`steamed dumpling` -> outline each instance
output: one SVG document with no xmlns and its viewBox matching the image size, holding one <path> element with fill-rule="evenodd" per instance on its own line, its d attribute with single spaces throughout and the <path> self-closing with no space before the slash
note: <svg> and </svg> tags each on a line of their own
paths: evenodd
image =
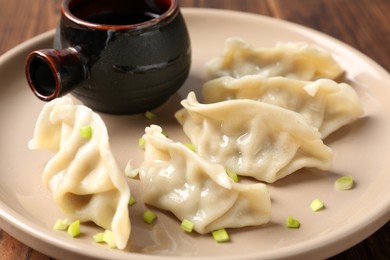
<svg viewBox="0 0 390 260">
<path fill-rule="evenodd" d="M 187 219 L 195 224 L 194 230 L 202 234 L 221 228 L 238 227 L 260 225 L 268 222 L 270 217 L 271 201 L 266 187 L 263 183 L 247 184 L 234 183 L 231 178 L 227 175 L 224 167 L 204 159 L 181 143 L 174 142 L 162 134 L 162 130 L 159 126 L 153 125 L 145 129 L 145 159 L 140 168 L 139 174 L 143 189 L 143 198 L 145 203 L 171 212 L 180 220 Z"/>
<path fill-rule="evenodd" d="M 268 77 L 278 76 L 282 76 L 295 79 L 308 80 L 314 80 L 322 78 L 336 79 L 343 74 L 343 70 L 330 55 L 330 54 L 306 43 L 300 42 L 279 43 L 274 48 L 256 48 L 239 38 L 228 38 L 225 42 L 225 49 L 223 54 L 210 60 L 205 64 L 209 75 L 213 78 L 224 76 L 230 76 L 238 78 L 247 75 L 260 75 Z"/>
<path fill-rule="evenodd" d="M 203 86 L 203 94 L 205 103 L 210 103 L 233 99 L 252 99 L 276 105 L 300 113 L 307 121 L 311 125 L 318 128 L 324 138 L 341 127 L 352 122 L 364 113 L 356 92 L 350 85 L 343 83 L 339 84 L 332 80 L 328 79 L 320 79 L 312 82 L 278 77 L 267 78 L 259 75 L 249 75 L 237 79 L 230 77 L 223 77 L 208 81 Z"/>
<path fill-rule="evenodd" d="M 62 211 L 71 217 L 83 221 L 92 221 L 105 229 L 110 230 L 114 233 L 116 246 L 121 250 L 125 247 L 130 235 L 130 222 L 128 210 L 128 203 L 130 196 L 130 191 L 123 172 L 119 168 L 110 149 L 108 136 L 106 127 L 100 116 L 87 107 L 80 105 L 74 105 L 71 99 L 66 97 L 53 100 L 45 105 L 39 116 L 35 127 L 33 139 L 29 143 L 29 149 L 46 149 L 56 153 L 46 165 L 43 175 L 43 182 L 51 191 L 55 201 Z M 90 126 L 92 130 L 92 138 L 85 138 L 80 135 L 80 127 Z"/>
<path fill-rule="evenodd" d="M 273 182 L 290 174 L 303 167 L 313 167 L 323 170 L 329 170 L 332 162 L 332 150 L 322 142 L 321 135 L 315 127 L 310 126 L 300 114 L 274 105 L 247 99 L 238 99 L 209 104 L 200 104 L 196 99 L 195 95 L 192 91 L 186 99 L 182 101 L 183 108 L 176 113 L 176 118 L 183 127 L 184 131 L 196 148 L 198 154 L 208 160 L 222 164 L 226 167 L 235 170 L 239 175 L 251 176 L 261 181 Z"/>
</svg>

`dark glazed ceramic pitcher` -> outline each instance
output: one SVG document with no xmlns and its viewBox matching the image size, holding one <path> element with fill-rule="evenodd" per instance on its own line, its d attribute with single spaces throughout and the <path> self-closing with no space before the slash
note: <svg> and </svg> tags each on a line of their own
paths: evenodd
<svg viewBox="0 0 390 260">
<path fill-rule="evenodd" d="M 48 101 L 71 92 L 77 98 L 90 108 L 103 112 L 115 114 L 134 114 L 155 108 L 163 103 L 180 88 L 188 76 L 191 60 L 191 52 L 190 41 L 186 26 L 176 0 L 63 0 L 61 8 L 61 19 L 57 28 L 54 43 L 54 49 L 37 50 L 29 54 L 26 63 L 26 75 L 28 83 L 36 96 L 43 100 Z"/>
</svg>

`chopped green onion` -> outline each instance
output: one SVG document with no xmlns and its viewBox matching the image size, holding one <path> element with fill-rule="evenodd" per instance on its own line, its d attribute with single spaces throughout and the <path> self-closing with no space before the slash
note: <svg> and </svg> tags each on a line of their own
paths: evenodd
<svg viewBox="0 0 390 260">
<path fill-rule="evenodd" d="M 81 221 L 77 220 L 75 221 L 69 225 L 67 232 L 68 232 L 69 236 L 74 237 L 78 236 L 80 233 L 80 222 Z"/>
<path fill-rule="evenodd" d="M 139 138 L 138 142 L 138 146 L 142 149 L 146 148 L 145 147 L 146 141 L 144 138 Z"/>
<path fill-rule="evenodd" d="M 226 172 L 231 179 L 235 182 L 238 182 L 238 176 L 236 172 L 229 168 L 228 169 L 227 167 Z"/>
<path fill-rule="evenodd" d="M 157 215 L 152 212 L 153 211 L 148 210 L 144 212 L 143 217 L 144 221 L 149 224 L 151 224 L 157 217 Z"/>
<path fill-rule="evenodd" d="M 296 219 L 292 218 L 294 217 L 290 215 L 287 219 L 285 223 L 286 225 L 286 227 L 291 228 L 299 228 L 300 226 L 300 222 Z"/>
<path fill-rule="evenodd" d="M 212 231 L 212 235 L 215 241 L 220 242 L 226 242 L 230 240 L 229 235 L 225 229 L 223 228 L 221 229 Z"/>
<path fill-rule="evenodd" d="M 186 219 L 182 219 L 184 220 L 181 223 L 181 228 L 187 232 L 192 232 L 193 229 L 195 224 L 192 222 Z"/>
<path fill-rule="evenodd" d="M 103 238 L 103 241 L 107 243 L 110 246 L 108 247 L 114 248 L 116 247 L 115 238 L 113 232 L 110 230 L 105 230 Z"/>
<path fill-rule="evenodd" d="M 53 229 L 58 230 L 67 230 L 69 225 L 68 219 L 58 219 L 55 224 L 53 228 Z"/>
<path fill-rule="evenodd" d="M 318 199 L 316 199 L 312 201 L 310 205 L 310 208 L 315 212 L 316 212 L 324 208 L 324 205 L 322 201 Z"/>
<path fill-rule="evenodd" d="M 89 124 L 88 126 L 84 126 L 80 128 L 80 136 L 83 138 L 90 139 L 92 136 L 92 128 Z"/>
<path fill-rule="evenodd" d="M 105 230 L 104 232 L 100 232 L 96 234 L 93 236 L 93 240 L 97 243 L 102 243 L 104 242 L 112 248 L 116 248 L 115 238 L 113 232 L 109 230 Z"/>
<path fill-rule="evenodd" d="M 131 195 L 129 199 L 129 203 L 127 203 L 131 206 L 133 206 L 136 202 L 136 201 L 135 197 Z"/>
<path fill-rule="evenodd" d="M 100 232 L 98 233 L 93 236 L 93 240 L 98 243 L 102 243 L 105 242 L 104 239 L 104 232 Z"/>
<path fill-rule="evenodd" d="M 196 152 L 196 149 L 194 145 L 190 143 L 186 143 L 185 145 L 184 143 L 185 146 L 191 150 L 191 151 Z"/>
<path fill-rule="evenodd" d="M 334 186 L 336 190 L 348 190 L 352 188 L 354 183 L 353 177 L 349 175 L 347 176 L 343 176 L 339 178 L 335 181 Z"/>
<path fill-rule="evenodd" d="M 158 116 L 156 114 L 150 111 L 146 111 L 144 115 L 145 115 L 145 118 L 149 119 L 147 120 L 152 120 L 156 118 Z"/>
</svg>

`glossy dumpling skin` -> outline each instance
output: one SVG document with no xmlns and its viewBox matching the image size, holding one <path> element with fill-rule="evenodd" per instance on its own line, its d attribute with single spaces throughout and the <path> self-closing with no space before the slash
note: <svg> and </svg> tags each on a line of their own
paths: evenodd
<svg viewBox="0 0 390 260">
<path fill-rule="evenodd" d="M 278 76 L 282 76 L 295 79 L 308 80 L 314 80 L 322 78 L 335 79 L 341 76 L 344 72 L 328 52 L 320 50 L 314 46 L 303 42 L 296 42 L 278 43 L 274 48 L 257 48 L 239 38 L 228 38 L 225 42 L 225 49 L 223 54 L 210 60 L 205 64 L 209 75 L 213 78 L 224 76 L 231 76 L 237 78 L 247 75 L 260 75 L 268 77 Z"/>
<path fill-rule="evenodd" d="M 39 115 L 35 128 L 33 138 L 29 144 L 29 149 L 42 149 L 49 150 L 56 153 L 46 165 L 43 174 L 43 182 L 51 191 L 56 203 L 62 211 L 70 217 L 82 221 L 92 221 L 105 229 L 113 231 L 117 248 L 123 249 L 126 245 L 130 235 L 130 222 L 128 210 L 128 203 L 130 196 L 130 190 L 123 172 L 119 168 L 110 149 L 107 129 L 101 117 L 90 109 L 81 105 L 74 105 L 71 99 L 67 97 L 63 97 L 54 100 L 46 104 Z M 79 129 L 84 126 L 92 126 L 92 138 L 82 138 Z"/>
<path fill-rule="evenodd" d="M 338 83 L 329 79 L 321 79 L 314 81 L 307 81 L 297 80 L 281 77 L 273 77 L 269 78 L 257 75 L 249 75 L 237 79 L 230 77 L 223 77 L 208 81 L 203 86 L 203 94 L 205 103 L 212 103 L 232 99 L 252 99 L 272 104 L 300 113 L 307 121 L 311 125 L 318 128 L 324 138 L 341 127 L 354 121 L 363 114 L 363 109 L 358 96 L 354 89 L 349 85 L 345 83 Z"/>
<path fill-rule="evenodd" d="M 196 99 L 195 95 L 192 91 L 182 102 L 183 108 L 174 115 L 182 126 L 184 131 L 196 148 L 198 154 L 207 159 L 222 164 L 226 167 L 234 170 L 241 175 L 254 177 L 258 180 L 271 183 L 290 174 L 303 167 L 313 167 L 323 170 L 329 170 L 332 162 L 332 150 L 322 142 L 321 135 L 315 127 L 310 126 L 300 114 L 274 105 L 247 99 L 240 99 L 230 100 L 209 104 L 200 104 Z"/>
<path fill-rule="evenodd" d="M 160 127 L 155 125 L 145 128 L 145 159 L 140 168 L 139 174 L 143 189 L 143 198 L 145 203 L 171 212 L 180 220 L 186 219 L 195 223 L 194 230 L 201 234 L 207 233 L 217 229 L 259 225 L 269 222 L 271 208 L 271 203 L 269 194 L 265 185 L 261 183 L 249 184 L 234 183 L 226 173 L 225 168 L 219 164 L 213 163 L 202 158 L 183 144 L 174 142 L 163 135 Z"/>
</svg>

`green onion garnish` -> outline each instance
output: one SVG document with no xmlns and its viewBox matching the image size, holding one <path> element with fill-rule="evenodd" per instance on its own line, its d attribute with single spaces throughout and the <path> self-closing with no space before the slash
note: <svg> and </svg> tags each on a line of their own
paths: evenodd
<svg viewBox="0 0 390 260">
<path fill-rule="evenodd" d="M 144 115 L 146 119 L 147 118 L 148 120 L 152 120 L 156 118 L 157 116 L 156 114 L 150 111 L 146 111 Z"/>
<path fill-rule="evenodd" d="M 181 223 L 181 228 L 187 232 L 192 232 L 192 231 L 194 227 L 194 223 L 186 219 L 182 219 L 184 220 Z"/>
<path fill-rule="evenodd" d="M 337 179 L 334 184 L 334 188 L 337 190 L 348 190 L 352 188 L 354 183 L 353 177 L 349 175 L 345 176 L 343 176 Z"/>
<path fill-rule="evenodd" d="M 132 194 L 129 199 L 129 203 L 127 203 L 131 206 L 133 206 L 136 202 L 136 200 L 134 196 L 133 198 Z"/>
<path fill-rule="evenodd" d="M 138 141 L 138 146 L 142 149 L 146 148 L 145 147 L 146 141 L 144 138 L 139 138 Z"/>
<path fill-rule="evenodd" d="M 58 230 L 67 230 L 69 225 L 68 219 L 58 219 L 53 227 L 53 229 Z"/>
<path fill-rule="evenodd" d="M 80 233 L 80 222 L 81 221 L 77 220 L 75 221 L 69 225 L 67 232 L 68 232 L 69 236 L 74 237 L 78 236 Z"/>
<path fill-rule="evenodd" d="M 316 212 L 324 208 L 324 205 L 322 201 L 318 199 L 316 199 L 312 201 L 310 205 L 310 208 L 315 212 Z"/>
<path fill-rule="evenodd" d="M 143 217 L 144 221 L 149 224 L 151 224 L 157 217 L 157 215 L 152 212 L 153 211 L 148 210 L 144 212 Z"/>
<path fill-rule="evenodd" d="M 230 240 L 229 234 L 227 232 L 224 228 L 221 229 L 212 231 L 212 235 L 215 241 L 220 242 L 226 242 Z"/>
<path fill-rule="evenodd" d="M 104 232 L 99 232 L 101 233 L 98 233 L 93 236 L 93 240 L 98 243 L 102 243 L 105 242 L 104 239 Z"/>
<path fill-rule="evenodd" d="M 90 139 L 92 136 L 92 128 L 89 124 L 88 126 L 84 126 L 80 128 L 80 136 L 83 138 Z"/>
<path fill-rule="evenodd" d="M 227 168 L 226 171 L 227 175 L 235 182 L 238 182 L 238 176 L 236 172 L 229 168 Z"/>
<path fill-rule="evenodd" d="M 115 238 L 113 232 L 109 230 L 105 230 L 103 238 L 103 241 L 107 243 L 110 246 L 108 247 L 114 248 L 116 247 Z"/>
<path fill-rule="evenodd" d="M 286 225 L 286 227 L 291 228 L 299 228 L 300 226 L 300 222 L 296 219 L 292 218 L 294 217 L 290 215 L 287 219 L 285 223 Z"/>
<path fill-rule="evenodd" d="M 186 143 L 185 145 L 184 143 L 185 146 L 191 150 L 191 151 L 196 152 L 196 149 L 194 145 L 190 143 Z"/>
</svg>

